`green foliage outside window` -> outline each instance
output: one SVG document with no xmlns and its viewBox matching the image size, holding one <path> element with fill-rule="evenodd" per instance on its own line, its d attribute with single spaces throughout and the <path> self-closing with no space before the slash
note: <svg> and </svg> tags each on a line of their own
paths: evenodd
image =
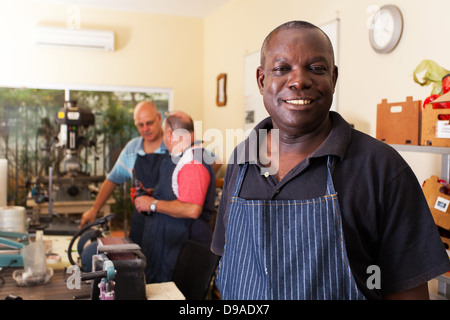
<svg viewBox="0 0 450 320">
<path fill-rule="evenodd" d="M 24 206 L 34 178 L 48 174 L 48 169 L 51 165 L 54 173 L 59 174 L 61 161 L 64 155 L 64 150 L 56 147 L 59 127 L 56 123 L 57 111 L 64 107 L 65 95 L 64 90 L 11 88 L 0 88 L 0 158 L 8 159 L 8 204 Z M 95 176 L 107 174 L 114 164 L 121 150 L 130 139 L 139 135 L 133 121 L 133 109 L 137 102 L 144 100 L 150 100 L 155 101 L 162 115 L 168 110 L 168 94 L 164 93 L 88 91 L 70 91 L 70 100 L 76 100 L 78 107 L 89 109 L 95 114 L 95 125 L 88 128 L 84 133 L 85 138 L 92 142 L 90 147 L 79 152 L 80 160 L 83 165 L 83 171 Z M 123 216 L 124 211 L 131 217 L 131 203 L 124 192 L 124 188 L 116 188 L 114 195 L 116 204 L 112 209 L 119 221 Z"/>
</svg>

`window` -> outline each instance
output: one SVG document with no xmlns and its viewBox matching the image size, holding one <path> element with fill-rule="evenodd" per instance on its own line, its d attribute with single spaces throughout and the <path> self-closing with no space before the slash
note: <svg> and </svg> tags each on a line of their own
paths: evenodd
<svg viewBox="0 0 450 320">
<path fill-rule="evenodd" d="M 27 196 L 33 188 L 33 182 L 36 177 L 48 175 L 48 168 L 52 167 L 54 176 L 64 174 L 61 161 L 64 155 L 64 149 L 58 146 L 58 135 L 60 127 L 56 122 L 58 111 L 64 107 L 65 100 L 76 100 L 78 107 L 90 110 L 95 115 L 95 123 L 83 130 L 83 145 L 78 151 L 79 160 L 82 166 L 82 171 L 92 176 L 104 176 L 111 169 L 124 145 L 132 138 L 138 136 L 133 119 L 133 108 L 136 103 L 143 100 L 153 100 L 157 105 L 159 110 L 163 116 L 170 108 L 171 98 L 171 91 L 165 89 L 159 90 L 144 88 L 124 88 L 118 87 L 111 90 L 100 88 L 85 88 L 74 90 L 54 89 L 0 88 L 0 158 L 8 159 L 8 203 L 16 205 L 25 206 Z M 119 207 L 115 211 L 122 211 Z"/>
</svg>

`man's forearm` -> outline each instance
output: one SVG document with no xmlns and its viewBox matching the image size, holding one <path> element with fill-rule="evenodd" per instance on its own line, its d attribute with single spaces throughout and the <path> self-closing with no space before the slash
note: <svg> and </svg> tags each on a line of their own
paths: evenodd
<svg viewBox="0 0 450 320">
<path fill-rule="evenodd" d="M 202 211 L 202 206 L 196 204 L 174 200 L 167 201 L 165 200 L 158 200 L 156 211 L 166 214 L 175 218 L 188 218 L 197 219 L 201 215 Z M 136 208 L 139 212 L 149 211 L 150 204 L 154 202 L 155 198 L 148 196 L 142 196 L 135 198 L 135 202 Z"/>
<path fill-rule="evenodd" d="M 202 211 L 202 206 L 196 204 L 175 200 L 167 201 L 163 200 L 159 200 L 157 204 L 157 211 L 171 216 L 175 218 L 186 218 L 197 219 L 201 215 Z"/>
<path fill-rule="evenodd" d="M 97 210 L 97 212 L 100 211 L 100 210 L 112 194 L 117 184 L 114 183 L 106 179 L 102 185 L 98 194 L 95 201 L 94 200 L 93 208 Z"/>
</svg>

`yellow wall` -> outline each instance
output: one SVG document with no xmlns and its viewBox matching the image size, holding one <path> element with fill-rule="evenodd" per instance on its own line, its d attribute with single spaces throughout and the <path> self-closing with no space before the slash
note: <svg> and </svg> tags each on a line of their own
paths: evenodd
<svg viewBox="0 0 450 320">
<path fill-rule="evenodd" d="M 376 106 L 384 97 L 391 101 L 400 101 L 411 95 L 416 99 L 424 99 L 431 91 L 430 87 L 423 88 L 413 82 L 412 72 L 422 59 L 432 59 L 450 70 L 449 42 L 445 38 L 450 1 L 446 0 L 391 0 L 402 9 L 405 25 L 402 39 L 396 50 L 385 56 L 374 52 L 369 45 L 367 23 L 369 6 L 390 3 L 383 0 L 233 0 L 209 16 L 203 19 L 89 8 L 81 7 L 81 28 L 113 29 L 116 35 L 117 47 L 116 52 L 92 52 L 36 47 L 33 43 L 34 26 L 41 23 L 65 26 L 68 16 L 68 5 L 43 4 L 21 0 L 22 1 L 0 1 L 0 85 L 23 83 L 36 85 L 57 84 L 72 84 L 171 88 L 173 92 L 173 108 L 187 111 L 197 120 L 203 120 L 202 131 L 212 128 L 221 130 L 243 128 L 244 98 L 244 56 L 259 50 L 262 40 L 271 29 L 288 20 L 301 19 L 320 25 L 340 17 L 340 52 L 338 88 L 338 100 L 339 112 L 358 129 L 374 136 L 376 125 Z M 411 165 L 420 181 L 440 172 L 440 157 L 406 152 L 401 153 Z M 224 107 L 215 106 L 216 78 L 219 73 L 228 73 L 228 104 Z"/>
<path fill-rule="evenodd" d="M 201 119 L 203 106 L 203 49 L 204 45 L 203 34 L 203 19 L 180 17 L 88 8 L 81 8 L 80 15 L 81 28 L 114 30 L 116 39 L 116 50 L 112 52 L 99 52 L 58 48 L 41 47 L 34 45 L 33 41 L 35 25 L 41 24 L 65 27 L 70 14 L 68 5 L 38 4 L 34 2 L 14 1 L 0 1 L 0 85 L 22 83 L 38 85 L 53 84 L 148 87 L 172 88 L 173 92 L 173 108 L 186 110 L 196 119 Z"/>
<path fill-rule="evenodd" d="M 244 92 L 244 66 L 243 61 L 246 54 L 257 51 L 267 33 L 280 24 L 290 20 L 307 20 L 319 26 L 339 17 L 340 21 L 340 52 L 338 90 L 338 111 L 359 130 L 375 136 L 376 128 L 376 106 L 384 97 L 393 102 L 404 101 L 407 95 L 421 101 L 431 93 L 431 87 L 421 87 L 412 81 L 412 72 L 423 59 L 431 59 L 450 70 L 450 43 L 445 38 L 447 27 L 447 16 L 450 11 L 450 2 L 446 0 L 398 0 L 389 2 L 377 0 L 317 0 L 313 1 L 301 0 L 233 0 L 222 8 L 206 18 L 205 29 L 204 128 L 238 128 L 243 126 Z M 368 39 L 367 20 L 369 16 L 367 8 L 372 5 L 381 6 L 388 3 L 394 3 L 402 9 L 405 26 L 401 42 L 392 53 L 385 55 L 375 53 L 371 48 Z M 420 181 L 427 179 L 432 174 L 440 175 L 440 156 L 403 152 L 402 154 L 413 168 Z M 229 103 L 224 109 L 214 105 L 215 77 L 222 72 L 228 73 L 228 93 Z"/>
</svg>

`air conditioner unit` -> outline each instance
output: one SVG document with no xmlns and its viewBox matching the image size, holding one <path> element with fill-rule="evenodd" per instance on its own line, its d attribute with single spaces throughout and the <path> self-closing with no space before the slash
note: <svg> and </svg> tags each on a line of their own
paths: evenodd
<svg viewBox="0 0 450 320">
<path fill-rule="evenodd" d="M 108 51 L 114 51 L 114 31 L 109 31 L 86 29 L 73 29 L 60 27 L 42 26 L 37 26 L 36 29 L 35 40 L 36 44 L 62 47 L 77 48 L 101 50 Z"/>
</svg>

